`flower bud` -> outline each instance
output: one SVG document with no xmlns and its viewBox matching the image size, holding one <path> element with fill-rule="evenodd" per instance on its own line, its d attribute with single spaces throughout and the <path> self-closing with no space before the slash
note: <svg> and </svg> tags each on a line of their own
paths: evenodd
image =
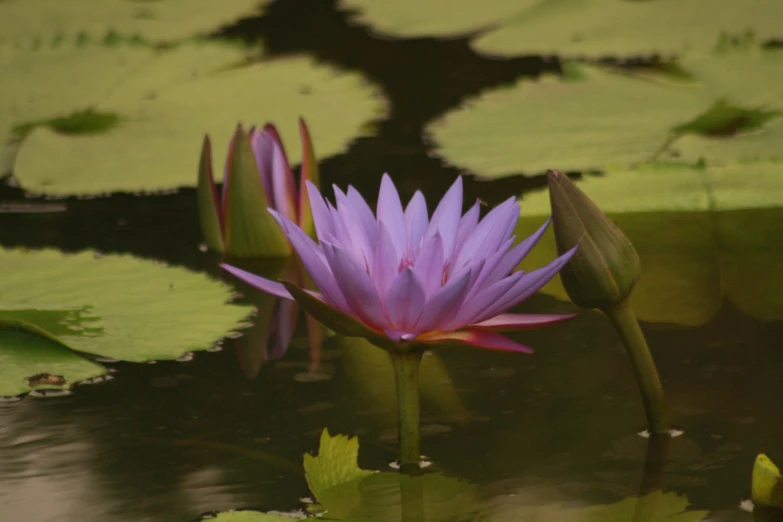
<svg viewBox="0 0 783 522">
<path fill-rule="evenodd" d="M 568 177 L 557 171 L 551 170 L 547 173 L 554 231 L 558 253 L 562 254 L 579 244 L 579 249 L 560 272 L 562 283 L 571 300 L 580 307 L 606 309 L 628 297 L 640 275 L 640 260 L 631 242 L 613 221 L 608 218 Z"/>
</svg>

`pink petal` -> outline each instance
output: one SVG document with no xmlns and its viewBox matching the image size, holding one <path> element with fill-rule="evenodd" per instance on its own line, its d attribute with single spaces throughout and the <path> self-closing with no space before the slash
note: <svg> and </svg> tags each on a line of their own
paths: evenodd
<svg viewBox="0 0 783 522">
<path fill-rule="evenodd" d="M 374 253 L 375 239 L 370 237 L 361 219 L 356 213 L 355 209 L 349 203 L 346 195 L 335 186 L 335 193 L 339 218 L 344 225 L 351 240 L 354 246 L 353 251 L 362 264 L 366 260 L 367 265 L 372 266 L 374 261 Z"/>
<path fill-rule="evenodd" d="M 563 322 L 575 318 L 579 314 L 524 314 L 502 313 L 484 321 L 472 324 L 470 328 L 476 328 L 496 330 L 524 330 L 537 328 Z"/>
<path fill-rule="evenodd" d="M 435 334 L 430 334 L 417 338 L 417 341 L 425 343 L 439 343 L 451 341 L 459 342 L 481 348 L 503 351 L 508 351 L 526 353 L 533 353 L 532 349 L 496 333 L 485 330 L 479 330 L 467 329 L 455 332 L 446 332 Z"/>
<path fill-rule="evenodd" d="M 453 319 L 447 322 L 444 326 L 443 330 L 456 330 L 474 322 L 476 318 L 501 297 L 510 291 L 517 282 L 524 276 L 524 272 L 515 272 L 509 276 L 482 289 L 465 301 L 463 305 Z"/>
<path fill-rule="evenodd" d="M 219 266 L 239 279 L 264 292 L 274 296 L 290 300 L 294 299 L 281 283 L 273 281 L 240 269 L 227 264 L 220 264 Z"/>
</svg>

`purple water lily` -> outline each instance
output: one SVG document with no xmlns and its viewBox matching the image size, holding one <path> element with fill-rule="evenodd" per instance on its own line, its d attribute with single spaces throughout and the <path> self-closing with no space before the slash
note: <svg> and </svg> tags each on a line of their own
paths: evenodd
<svg viewBox="0 0 783 522">
<path fill-rule="evenodd" d="M 353 186 L 345 193 L 335 186 L 336 207 L 322 197 L 317 187 L 308 182 L 307 186 L 318 243 L 287 217 L 273 209 L 269 210 L 291 242 L 320 293 L 304 290 L 289 283 L 274 282 L 225 264 L 221 266 L 235 276 L 268 293 L 300 302 L 308 312 L 340 333 L 365 337 L 382 346 L 405 350 L 410 343 L 438 343 L 454 341 L 490 349 L 531 353 L 532 349 L 495 332 L 530 329 L 557 323 L 573 318 L 575 314 L 516 314 L 505 312 L 535 293 L 557 274 L 576 251 L 576 246 L 544 267 L 528 273 L 513 270 L 543 235 L 549 223 L 544 223 L 537 232 L 515 245 L 513 232 L 519 217 L 519 204 L 512 196 L 479 220 L 479 202 L 462 216 L 463 187 L 461 178 L 457 179 L 440 202 L 430 218 L 423 193 L 417 191 L 404 209 L 392 180 L 385 174 L 382 179 L 376 215 Z"/>
</svg>

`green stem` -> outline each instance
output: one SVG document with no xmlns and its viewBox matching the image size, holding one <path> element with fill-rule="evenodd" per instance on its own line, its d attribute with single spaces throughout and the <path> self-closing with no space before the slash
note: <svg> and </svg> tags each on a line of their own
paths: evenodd
<svg viewBox="0 0 783 522">
<path fill-rule="evenodd" d="M 668 412 L 666 407 L 662 388 L 656 367 L 640 327 L 627 298 L 604 311 L 610 319 L 623 342 L 632 365 L 637 382 L 642 396 L 650 432 L 668 432 L 671 428 Z"/>
<path fill-rule="evenodd" d="M 397 392 L 399 420 L 398 424 L 400 453 L 400 472 L 415 476 L 420 470 L 419 462 L 421 457 L 420 444 L 420 410 L 419 387 L 419 369 L 423 351 L 419 349 L 415 349 L 408 351 L 395 351 L 391 353 L 395 374 Z"/>
</svg>

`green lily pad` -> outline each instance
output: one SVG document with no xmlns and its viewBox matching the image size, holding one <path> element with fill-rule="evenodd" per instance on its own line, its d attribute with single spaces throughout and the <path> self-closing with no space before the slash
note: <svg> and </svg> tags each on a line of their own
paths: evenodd
<svg viewBox="0 0 783 522">
<path fill-rule="evenodd" d="M 318 456 L 305 455 L 305 467 L 307 481 L 319 504 L 317 508 L 325 512 L 325 518 L 360 522 L 369 520 L 386 521 L 412 520 L 451 521 L 473 520 L 477 504 L 475 487 L 463 481 L 445 476 L 439 473 L 428 474 L 418 477 L 412 477 L 395 472 L 374 472 L 358 468 L 357 461 L 359 444 L 357 439 L 342 435 L 330 436 L 325 429 L 322 434 Z"/>
<path fill-rule="evenodd" d="M 521 80 L 515 85 L 485 92 L 465 107 L 453 111 L 428 128 L 438 146 L 437 152 L 449 162 L 488 178 L 520 173 L 539 173 L 551 168 L 562 170 L 614 169 L 634 166 L 654 159 L 690 163 L 697 161 L 718 164 L 740 161 L 782 159 L 783 116 L 783 52 L 751 50 L 726 54 L 694 54 L 682 58 L 680 65 L 694 77 L 695 82 L 672 82 L 659 75 L 639 77 L 593 66 L 568 65 L 565 77 L 546 76 L 538 81 Z"/>
<path fill-rule="evenodd" d="M 755 0 L 751 9 L 736 0 L 682 0 L 674 2 L 667 0 L 632 1 L 628 0 L 546 0 L 531 6 L 524 6 L 512 17 L 493 31 L 489 31 L 473 42 L 474 49 L 482 53 L 504 56 L 530 54 L 548 54 L 605 56 L 648 55 L 654 53 L 669 55 L 695 49 L 707 50 L 713 48 L 723 38 L 741 38 L 750 31 L 759 41 L 783 37 L 783 30 L 778 22 L 783 16 L 783 4 L 775 0 Z M 475 10 L 481 9 L 482 4 L 477 4 Z"/>
<path fill-rule="evenodd" d="M 302 157 L 297 122 L 299 115 L 306 117 L 313 135 L 314 148 L 321 158 L 345 151 L 351 140 L 370 131 L 367 125 L 386 107 L 374 86 L 369 85 L 359 74 L 339 71 L 306 57 L 254 61 L 249 50 L 233 44 L 194 41 L 163 51 L 142 46 L 70 45 L 34 50 L 27 47 L 0 53 L 0 70 L 5 71 L 4 96 L 0 103 L 0 142 L 7 142 L 24 131 L 12 168 L 22 187 L 29 191 L 59 196 L 127 191 L 156 191 L 196 185 L 201 143 L 206 132 L 212 137 L 214 166 L 219 173 L 226 158 L 228 144 L 237 123 L 259 124 L 269 121 L 277 122 L 291 160 Z M 90 128 L 94 132 L 72 132 L 77 119 L 76 129 Z M 72 124 L 63 130 L 62 119 Z M 59 127 L 51 122 L 60 117 Z"/>
<path fill-rule="evenodd" d="M 574 508 L 566 508 L 558 504 L 537 505 L 533 503 L 505 507 L 489 519 L 493 522 L 508 522 L 522 520 L 533 522 L 541 522 L 555 520 L 565 522 L 611 521 L 680 522 L 698 522 L 707 518 L 708 512 L 699 510 L 687 511 L 689 503 L 687 497 L 671 492 L 656 491 L 641 497 L 627 498 L 617 503 Z"/>
<path fill-rule="evenodd" d="M 783 213 L 783 163 L 747 163 L 723 167 L 689 168 L 678 166 L 655 165 L 635 171 L 614 171 L 601 176 L 586 176 L 578 184 L 593 201 L 616 222 L 634 244 L 641 260 L 642 275 L 631 296 L 633 308 L 641 320 L 696 326 L 709 322 L 726 297 L 745 314 L 764 320 L 783 320 L 783 279 L 780 268 L 783 264 L 783 230 L 779 226 Z M 539 227 L 542 217 L 550 212 L 548 191 L 540 191 L 524 195 L 518 235 L 528 235 Z M 524 269 L 539 266 L 557 252 L 551 227 L 540 243 L 521 264 Z M 543 288 L 543 292 L 565 300 L 569 299 L 557 277 Z"/>
<path fill-rule="evenodd" d="M 314 456 L 308 453 L 304 455 L 304 466 L 306 478 L 311 491 L 317 498 L 321 497 L 326 490 L 335 486 L 371 475 L 372 471 L 363 470 L 358 467 L 358 460 L 359 442 L 357 438 L 340 435 L 331 436 L 325 427 L 321 435 L 318 455 Z"/>
<path fill-rule="evenodd" d="M 79 355 L 63 345 L 41 335 L 14 328 L 1 328 L 0 333 L 0 396 L 13 396 L 23 394 L 35 389 L 66 389 L 80 381 L 101 376 L 107 373 L 106 368 Z"/>
<path fill-rule="evenodd" d="M 123 34 L 140 35 L 147 39 L 158 41 L 178 40 L 211 31 L 244 17 L 260 14 L 269 0 L 224 0 L 218 3 L 211 0 L 71 0 L 64 2 L 57 0 L 5 0 L 0 3 L 0 34 L 3 41 L 17 43 L 28 40 L 32 34 L 45 42 L 64 35 L 75 36 L 81 33 L 102 35 L 111 30 Z"/>
<path fill-rule="evenodd" d="M 442 37 L 463 35 L 500 24 L 513 15 L 525 9 L 536 5 L 539 0 L 488 0 L 484 2 L 477 2 L 469 0 L 431 0 L 424 2 L 413 0 L 400 0 L 393 2 L 381 0 L 341 0 L 341 6 L 351 11 L 351 20 L 358 23 L 370 25 L 374 32 L 390 36 L 409 37 L 438 36 Z"/>
<path fill-rule="evenodd" d="M 216 517 L 212 517 L 208 519 L 211 522 L 289 522 L 297 520 L 303 520 L 307 517 L 297 518 L 293 516 L 274 513 L 266 513 L 248 510 L 234 511 L 218 513 Z"/>
<path fill-rule="evenodd" d="M 174 268 L 124 255 L 108 255 L 101 257 L 90 251 L 69 255 L 53 250 L 32 251 L 14 250 L 0 250 L 0 264 L 5 268 L 0 283 L 0 320 L 25 321 L 48 332 L 73 349 L 106 357 L 138 362 L 156 359 L 174 359 L 189 351 L 207 349 L 224 336 L 232 332 L 251 311 L 250 307 L 225 304 L 233 296 L 230 288 L 203 275 L 181 268 Z"/>
</svg>

